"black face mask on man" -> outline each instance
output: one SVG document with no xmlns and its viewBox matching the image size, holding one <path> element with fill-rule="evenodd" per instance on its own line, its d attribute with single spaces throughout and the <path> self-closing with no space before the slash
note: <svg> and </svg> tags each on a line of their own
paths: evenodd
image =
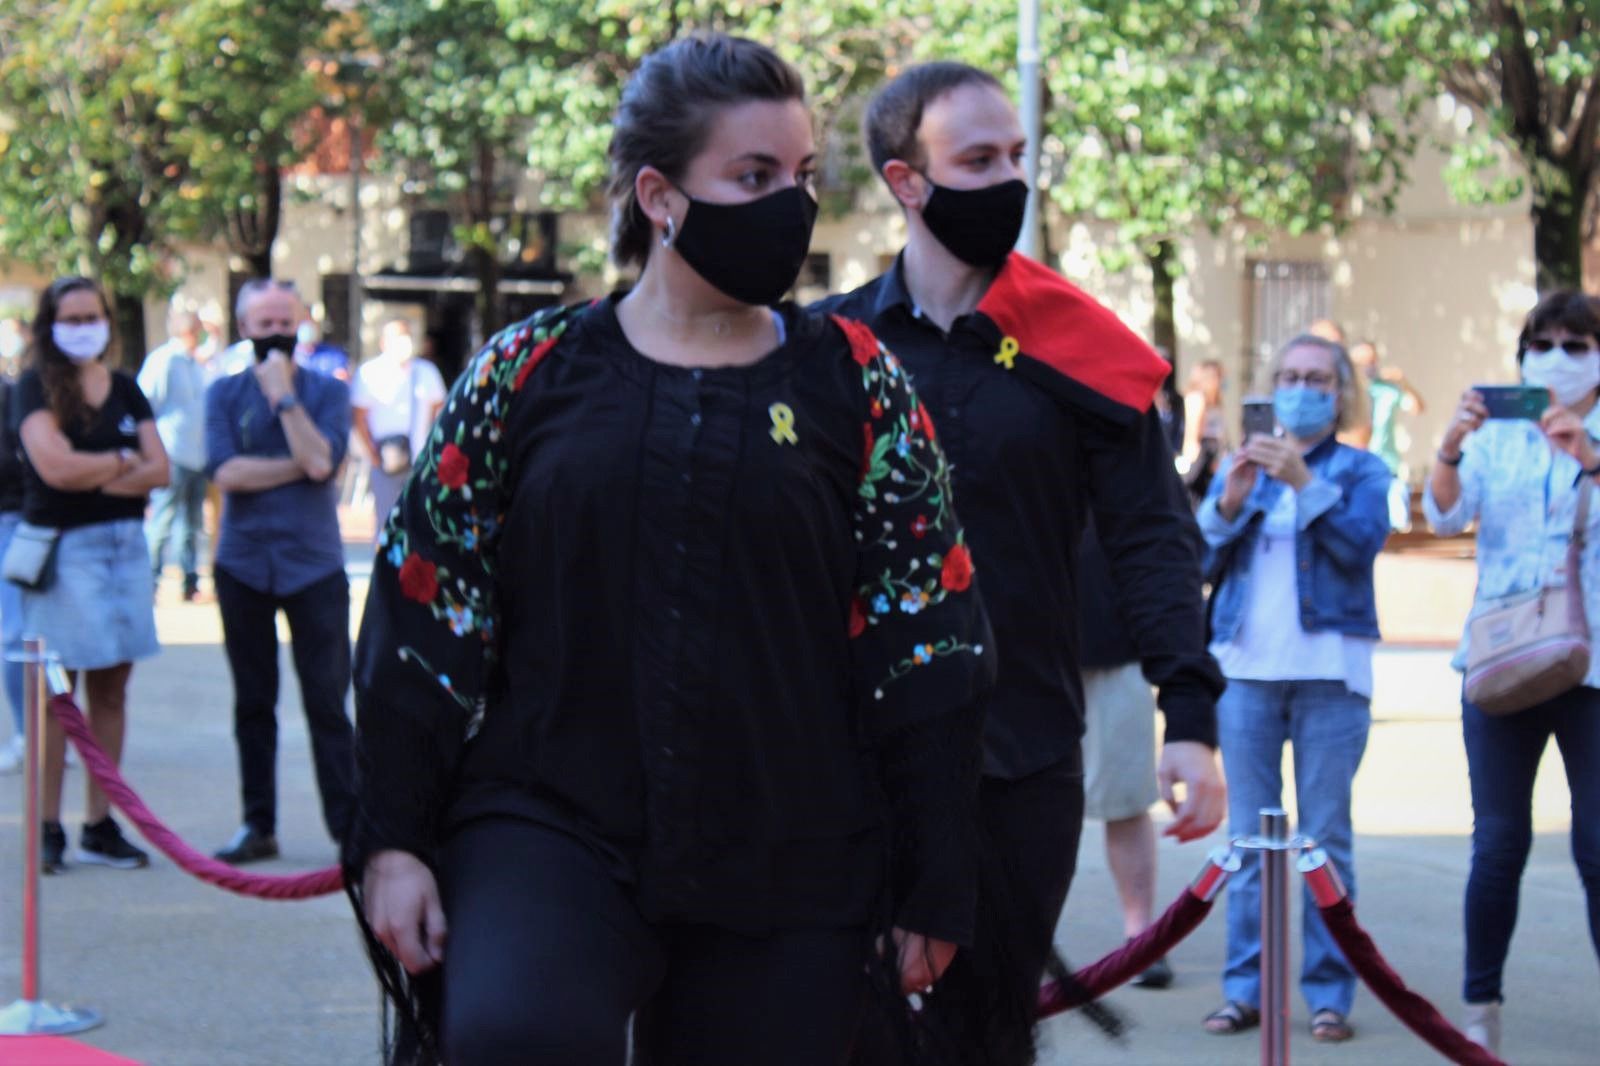
<svg viewBox="0 0 1600 1066">
<path fill-rule="evenodd" d="M 687 196 L 690 204 L 683 225 L 665 239 L 708 284 L 742 304 L 766 306 L 777 303 L 793 287 L 805 262 L 818 209 L 816 201 L 801 186 L 790 186 L 756 200 L 735 204 L 712 203 Z"/>
<path fill-rule="evenodd" d="M 1029 188 L 1025 180 L 1013 179 L 978 189 L 962 190 L 939 185 L 923 174 L 933 191 L 922 209 L 922 217 L 934 237 L 957 258 L 972 266 L 985 269 L 998 269 L 1005 261 L 1020 236 L 1028 202 Z"/>
<path fill-rule="evenodd" d="M 286 357 L 292 357 L 296 344 L 296 336 L 287 334 L 275 334 L 251 339 L 258 362 L 266 360 L 272 351 L 279 351 Z"/>
</svg>

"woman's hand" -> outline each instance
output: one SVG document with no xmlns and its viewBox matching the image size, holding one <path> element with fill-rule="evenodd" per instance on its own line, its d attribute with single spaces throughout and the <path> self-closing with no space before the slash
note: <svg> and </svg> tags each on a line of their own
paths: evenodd
<svg viewBox="0 0 1600 1066">
<path fill-rule="evenodd" d="M 1312 479 L 1298 446 L 1286 438 L 1255 436 L 1243 448 L 1243 455 L 1276 480 L 1285 483 L 1298 492 Z"/>
<path fill-rule="evenodd" d="M 1565 407 L 1554 405 L 1545 410 L 1539 421 L 1540 427 L 1552 445 L 1573 457 L 1584 470 L 1592 470 L 1600 460 L 1581 418 Z"/>
<path fill-rule="evenodd" d="M 383 850 L 368 859 L 363 879 L 363 899 L 368 923 L 379 940 L 412 975 L 426 972 L 443 961 L 446 936 L 446 924 L 435 879 L 430 869 L 416 856 L 400 850 Z"/>
<path fill-rule="evenodd" d="M 948 968 L 957 951 L 955 944 L 906 931 L 897 927 L 891 932 L 897 953 L 898 968 L 901 978 L 901 992 L 906 995 L 929 990 Z"/>
<path fill-rule="evenodd" d="M 1441 440 L 1440 454 L 1453 462 L 1460 454 L 1462 444 L 1466 437 L 1479 428 L 1488 417 L 1489 413 L 1481 395 L 1473 389 L 1468 389 L 1462 395 L 1455 413 Z"/>
<path fill-rule="evenodd" d="M 1228 469 L 1224 482 L 1224 486 L 1218 501 L 1218 511 L 1225 520 L 1232 521 L 1237 516 L 1258 478 L 1260 468 L 1242 452 L 1237 454 Z"/>
</svg>

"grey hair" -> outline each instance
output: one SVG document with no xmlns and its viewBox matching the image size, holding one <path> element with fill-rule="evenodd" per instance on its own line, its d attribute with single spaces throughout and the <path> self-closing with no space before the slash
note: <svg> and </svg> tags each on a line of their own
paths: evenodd
<svg viewBox="0 0 1600 1066">
<path fill-rule="evenodd" d="M 274 289 L 278 289 L 292 293 L 299 299 L 297 287 L 293 281 L 270 278 L 252 278 L 242 283 L 237 295 L 234 312 L 236 322 L 243 320 L 248 301 L 261 293 Z"/>
<path fill-rule="evenodd" d="M 1344 430 L 1364 412 L 1364 394 L 1346 348 L 1341 344 L 1311 333 L 1301 333 L 1288 340 L 1275 351 L 1269 363 L 1269 382 L 1275 383 L 1286 355 L 1294 349 L 1305 347 L 1317 349 L 1330 355 L 1333 359 L 1337 380 L 1338 410 L 1335 429 Z"/>
</svg>

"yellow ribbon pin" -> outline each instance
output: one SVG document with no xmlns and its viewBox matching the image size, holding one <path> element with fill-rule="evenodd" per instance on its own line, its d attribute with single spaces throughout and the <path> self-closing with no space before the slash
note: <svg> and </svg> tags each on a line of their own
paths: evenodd
<svg viewBox="0 0 1600 1066">
<path fill-rule="evenodd" d="M 994 357 L 994 362 L 1009 370 L 1014 369 L 1015 360 L 1020 351 L 1020 345 L 1013 337 L 1007 336 L 1002 341 L 999 351 Z"/>
<path fill-rule="evenodd" d="M 780 402 L 772 404 L 769 408 L 769 414 L 772 424 L 770 435 L 774 441 L 780 444 L 787 443 L 793 445 L 798 443 L 798 438 L 794 431 L 794 412 L 789 405 Z"/>
</svg>

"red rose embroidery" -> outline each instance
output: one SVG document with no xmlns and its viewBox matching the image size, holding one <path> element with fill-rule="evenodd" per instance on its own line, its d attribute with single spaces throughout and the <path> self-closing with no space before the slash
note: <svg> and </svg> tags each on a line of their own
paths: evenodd
<svg viewBox="0 0 1600 1066">
<path fill-rule="evenodd" d="M 925 515 L 918 514 L 913 520 L 910 526 L 910 531 L 914 537 L 920 539 L 924 537 L 928 528 L 928 521 Z"/>
<path fill-rule="evenodd" d="M 445 486 L 451 489 L 460 489 L 467 481 L 470 463 L 468 456 L 454 444 L 445 444 L 437 466 L 439 480 Z"/>
<path fill-rule="evenodd" d="M 875 441 L 872 426 L 868 423 L 863 423 L 864 446 L 861 470 L 861 475 L 864 480 L 870 471 L 872 455 L 875 447 Z"/>
<path fill-rule="evenodd" d="M 558 337 L 550 337 L 537 345 L 528 356 L 514 379 L 512 391 L 519 393 L 533 371 L 546 355 L 557 343 Z"/>
<path fill-rule="evenodd" d="M 865 607 L 859 597 L 852 597 L 849 610 L 848 631 L 850 637 L 855 638 L 861 635 L 865 630 L 867 624 L 866 619 Z"/>
<path fill-rule="evenodd" d="M 949 550 L 944 559 L 941 572 L 941 584 L 943 588 L 955 592 L 965 591 L 970 586 L 973 575 L 973 568 L 970 553 L 964 545 L 956 544 Z"/>
<path fill-rule="evenodd" d="M 402 592 L 407 598 L 420 603 L 430 603 L 438 593 L 437 566 L 412 552 L 405 560 L 399 571 L 399 581 Z"/>
<path fill-rule="evenodd" d="M 849 342 L 853 358 L 860 365 L 865 367 L 878 355 L 879 347 L 877 339 L 868 326 L 858 321 L 834 315 L 833 320 L 845 334 Z"/>
<path fill-rule="evenodd" d="M 934 424 L 925 406 L 919 403 L 918 408 L 918 415 L 920 419 L 922 428 L 929 440 L 932 441 L 936 440 Z"/>
</svg>

